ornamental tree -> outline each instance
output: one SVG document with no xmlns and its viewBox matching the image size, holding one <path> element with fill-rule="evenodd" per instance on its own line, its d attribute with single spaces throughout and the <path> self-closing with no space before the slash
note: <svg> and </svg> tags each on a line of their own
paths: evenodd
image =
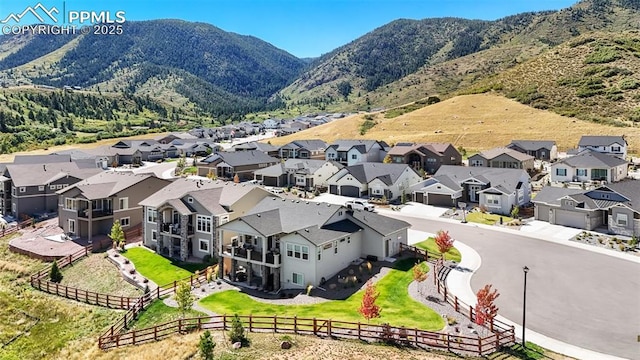
<svg viewBox="0 0 640 360">
<path fill-rule="evenodd" d="M 376 289 L 375 285 L 369 280 L 366 285 L 365 292 L 363 296 L 361 305 L 358 311 L 368 322 L 371 319 L 380 317 L 381 307 L 375 303 L 380 294 Z"/>
<path fill-rule="evenodd" d="M 418 284 L 418 291 L 421 295 L 422 294 L 422 290 L 420 284 L 428 278 L 428 273 L 423 270 L 423 267 L 421 263 L 416 263 L 418 264 L 415 264 L 412 270 L 413 270 L 413 278 Z"/>
<path fill-rule="evenodd" d="M 178 283 L 176 290 L 175 298 L 178 305 L 178 309 L 182 312 L 182 317 L 184 318 L 187 311 L 191 310 L 194 302 L 194 297 L 191 291 L 191 285 L 186 281 Z"/>
<path fill-rule="evenodd" d="M 475 307 L 476 315 L 476 324 L 482 325 L 486 322 L 490 323 L 497 314 L 498 308 L 494 303 L 495 299 L 499 297 L 498 289 L 492 289 L 492 284 L 487 284 L 477 292 L 477 303 Z"/>
<path fill-rule="evenodd" d="M 120 250 L 124 250 L 125 242 L 126 244 L 124 232 L 121 225 L 119 221 L 115 221 L 112 226 L 110 234 L 108 236 L 112 239 L 114 248 L 119 248 Z"/>
<path fill-rule="evenodd" d="M 439 230 L 436 234 L 435 239 L 434 237 L 435 242 L 438 247 L 440 253 L 444 255 L 446 253 L 453 247 L 454 239 L 449 235 L 448 231 Z"/>
</svg>

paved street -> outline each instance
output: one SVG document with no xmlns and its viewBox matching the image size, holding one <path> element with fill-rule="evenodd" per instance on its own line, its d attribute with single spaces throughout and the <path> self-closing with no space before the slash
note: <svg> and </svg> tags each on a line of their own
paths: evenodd
<svg viewBox="0 0 640 360">
<path fill-rule="evenodd" d="M 595 351 L 631 359 L 640 359 L 640 343 L 636 340 L 640 332 L 640 290 L 639 263 L 551 242 L 475 226 L 429 219 L 419 219 L 385 211 L 385 215 L 401 218 L 413 224 L 413 229 L 433 233 L 440 229 L 448 230 L 452 236 L 475 249 L 481 256 L 481 268 L 473 275 L 471 284 L 474 292 L 486 284 L 491 284 L 500 291 L 500 297 L 496 300 L 502 316 L 519 324 L 522 320 L 523 275 L 522 266 L 527 265 L 530 269 L 527 280 L 527 328 L 557 340 Z"/>
</svg>

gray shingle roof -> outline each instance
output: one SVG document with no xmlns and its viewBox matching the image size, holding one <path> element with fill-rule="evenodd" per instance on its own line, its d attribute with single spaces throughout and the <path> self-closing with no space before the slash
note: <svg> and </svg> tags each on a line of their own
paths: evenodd
<svg viewBox="0 0 640 360">
<path fill-rule="evenodd" d="M 314 226 L 309 227 L 296 232 L 301 236 L 315 245 L 320 245 L 324 243 L 342 238 L 356 232 L 362 228 L 350 220 L 344 220 L 329 224 L 322 227 Z"/>
<path fill-rule="evenodd" d="M 556 142 L 551 140 L 512 140 L 510 144 L 506 147 L 510 147 L 512 145 L 516 146 L 521 149 L 528 151 L 536 151 L 540 149 L 546 149 L 551 150 L 554 145 L 556 145 Z"/>
<path fill-rule="evenodd" d="M 622 195 L 631 201 L 624 203 L 636 211 L 640 212 L 640 180 L 627 179 L 619 182 L 607 184 L 606 187 Z"/>
<path fill-rule="evenodd" d="M 79 179 L 83 179 L 100 172 L 101 170 L 94 167 L 89 169 L 80 169 L 77 164 L 73 162 L 65 162 L 63 163 L 41 164 L 13 164 L 7 165 L 7 171 L 12 181 L 14 186 L 29 186 L 44 185 L 68 175 Z"/>
<path fill-rule="evenodd" d="M 71 162 L 71 156 L 68 154 L 50 154 L 48 155 L 15 155 L 14 159 L 13 164 L 45 164 L 58 163 Z"/>
<path fill-rule="evenodd" d="M 108 171 L 99 173 L 60 191 L 57 193 L 63 193 L 73 189 L 78 189 L 83 197 L 90 200 L 106 198 L 112 196 L 153 176 L 148 174 L 137 174 L 112 171 Z"/>
<path fill-rule="evenodd" d="M 387 144 L 381 141 L 371 140 L 337 140 L 328 147 L 334 148 L 338 151 L 347 151 L 354 147 L 362 153 L 366 153 L 370 151 L 373 146 L 377 143 L 381 145 L 383 149 L 388 148 Z"/>
<path fill-rule="evenodd" d="M 394 184 L 402 174 L 408 168 L 415 172 L 415 171 L 411 169 L 409 165 L 405 164 L 368 163 L 359 163 L 359 164 L 348 166 L 344 169 L 360 182 L 364 184 L 368 183 L 377 178 L 378 178 L 388 185 Z"/>
<path fill-rule="evenodd" d="M 439 180 L 448 187 L 452 187 L 451 183 L 459 184 L 471 178 L 477 179 L 485 183 L 490 183 L 493 187 L 501 185 L 504 191 L 511 193 L 517 189 L 520 179 L 524 176 L 529 179 L 529 177 L 525 170 L 519 169 L 493 168 L 487 167 L 471 167 L 448 165 L 442 165 L 433 177 Z M 447 176 L 448 180 L 442 178 Z M 457 186 L 458 191 L 461 186 Z M 456 190 L 456 187 L 451 188 Z"/>
<path fill-rule="evenodd" d="M 580 146 L 607 146 L 615 143 L 622 144 L 622 145 L 627 144 L 623 136 L 582 136 L 578 144 Z"/>
<path fill-rule="evenodd" d="M 201 161 L 204 163 L 213 163 L 220 159 L 226 163 L 233 167 L 265 163 L 277 163 L 279 160 L 266 154 L 261 151 L 235 151 L 233 152 L 220 152 L 211 155 L 203 160 Z"/>
<path fill-rule="evenodd" d="M 499 147 L 487 150 L 486 150 L 478 154 L 482 157 L 488 160 L 494 159 L 498 156 L 505 154 L 519 161 L 523 161 L 530 160 L 534 159 L 534 157 L 530 155 L 525 154 L 509 148 L 503 147 Z"/>
<path fill-rule="evenodd" d="M 584 168 L 605 167 L 612 168 L 627 163 L 626 161 L 618 157 L 586 149 L 574 156 L 569 157 L 559 161 L 555 164 L 565 164 L 575 168 Z"/>
<path fill-rule="evenodd" d="M 350 216 L 357 220 L 356 223 L 360 223 L 367 226 L 381 235 L 385 236 L 400 230 L 407 228 L 411 226 L 408 222 L 401 220 L 385 216 L 372 212 L 355 210 L 354 212 L 349 212 Z"/>
<path fill-rule="evenodd" d="M 640 212 L 640 180 L 629 179 L 619 182 L 611 183 L 593 190 L 586 191 L 579 189 L 571 189 L 556 187 L 552 187 L 548 186 L 543 188 L 531 202 L 542 203 L 553 205 L 560 205 L 560 199 L 568 196 L 579 202 L 584 202 L 587 209 L 605 209 L 620 203 L 624 204 L 637 212 Z M 618 201 L 606 199 L 596 199 L 589 197 L 589 193 L 595 193 L 600 189 L 608 189 L 621 195 L 630 201 Z"/>
<path fill-rule="evenodd" d="M 318 139 L 311 139 L 309 140 L 295 140 L 289 143 L 282 146 L 281 148 L 290 149 L 298 149 L 302 148 L 306 149 L 310 151 L 322 151 L 327 148 L 327 143 L 322 140 Z"/>
<path fill-rule="evenodd" d="M 560 205 L 559 199 L 564 197 L 583 193 L 585 190 L 578 189 L 574 189 L 559 187 L 546 186 L 542 188 L 532 200 L 533 203 L 542 203 L 554 205 Z"/>
</svg>

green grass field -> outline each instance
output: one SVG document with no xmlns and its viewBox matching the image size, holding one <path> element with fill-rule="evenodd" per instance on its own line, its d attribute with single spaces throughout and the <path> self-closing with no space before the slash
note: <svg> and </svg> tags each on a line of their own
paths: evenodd
<svg viewBox="0 0 640 360">
<path fill-rule="evenodd" d="M 105 258 L 104 253 L 92 254 L 64 268 L 62 271 L 64 277 L 61 283 L 68 286 L 100 293 L 113 295 L 133 297 L 138 297 L 142 295 L 142 291 L 124 280 L 116 266 L 110 262 Z M 91 273 L 91 277 L 86 275 Z"/>
<path fill-rule="evenodd" d="M 128 250 L 122 255 L 127 258 L 134 264 L 137 271 L 142 275 L 159 285 L 163 285 L 168 284 L 174 281 L 186 278 L 193 274 L 197 270 L 201 270 L 206 268 L 206 264 L 196 263 L 182 263 L 175 260 L 169 259 L 142 248 L 134 248 Z"/>
<path fill-rule="evenodd" d="M 488 225 L 493 225 L 499 222 L 501 217 L 503 219 L 503 223 L 506 223 L 514 219 L 510 217 L 502 215 L 492 214 L 486 213 L 484 214 L 480 212 L 471 212 L 466 214 L 466 220 L 469 222 L 473 222 Z"/>
<path fill-rule="evenodd" d="M 353 322 L 367 322 L 358 312 L 362 299 L 363 291 L 361 290 L 345 300 L 337 300 L 311 305 L 274 305 L 255 301 L 247 295 L 236 291 L 226 291 L 211 295 L 201 300 L 200 305 L 216 313 L 221 314 L 263 315 L 296 316 L 303 318 L 330 318 Z M 382 279 L 375 285 L 380 293 L 377 303 L 382 309 L 380 318 L 370 320 L 372 324 L 390 323 L 395 326 L 403 326 L 433 331 L 442 329 L 444 325 L 442 318 L 438 313 L 411 298 L 408 294 L 407 287 L 413 280 L 412 265 L 413 267 L 415 259 L 406 259 L 398 262 L 395 267 Z"/>
<path fill-rule="evenodd" d="M 168 306 L 161 300 L 157 300 L 143 311 L 138 319 L 134 324 L 133 329 L 141 329 L 164 323 L 182 318 L 182 313 L 176 308 Z M 206 314 L 192 309 L 185 313 L 185 318 L 188 318 L 205 316 Z"/>
<path fill-rule="evenodd" d="M 430 238 L 414 245 L 419 248 L 429 251 L 431 253 L 441 254 L 435 242 L 434 238 L 430 237 Z M 445 259 L 455 261 L 459 263 L 461 260 L 461 255 L 459 251 L 454 247 L 448 251 L 445 255 Z"/>
</svg>

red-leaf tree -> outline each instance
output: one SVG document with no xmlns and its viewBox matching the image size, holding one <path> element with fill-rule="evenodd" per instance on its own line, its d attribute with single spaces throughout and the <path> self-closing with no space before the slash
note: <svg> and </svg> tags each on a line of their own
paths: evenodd
<svg viewBox="0 0 640 360">
<path fill-rule="evenodd" d="M 423 270 L 422 265 L 423 264 L 419 263 L 414 265 L 413 270 L 413 278 L 418 284 L 418 291 L 421 295 L 423 293 L 422 292 L 420 284 L 428 278 L 428 273 Z"/>
<path fill-rule="evenodd" d="M 376 289 L 375 285 L 369 280 L 366 285 L 365 292 L 363 296 L 361 305 L 358 311 L 368 322 L 370 319 L 380 317 L 381 307 L 375 303 L 380 294 Z"/>
<path fill-rule="evenodd" d="M 448 231 L 439 230 L 436 234 L 434 239 L 436 244 L 438 247 L 440 253 L 443 254 L 447 253 L 453 246 L 454 240 L 449 234 Z"/>
<path fill-rule="evenodd" d="M 498 289 L 492 289 L 492 285 L 488 284 L 481 289 L 477 292 L 477 303 L 475 308 L 476 314 L 476 324 L 482 325 L 486 322 L 491 322 L 496 315 L 497 315 L 498 309 L 494 303 L 495 299 L 499 297 Z"/>
</svg>

